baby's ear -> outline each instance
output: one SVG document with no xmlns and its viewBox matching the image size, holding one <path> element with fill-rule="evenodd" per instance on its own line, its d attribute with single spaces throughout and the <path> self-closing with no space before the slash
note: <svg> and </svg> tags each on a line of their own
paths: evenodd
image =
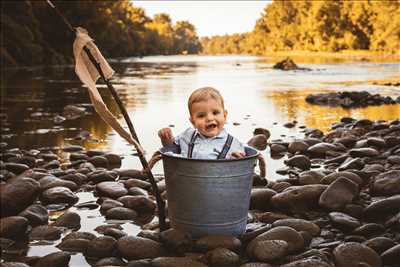
<svg viewBox="0 0 400 267">
<path fill-rule="evenodd" d="M 192 115 L 191 117 L 190 115 L 189 120 L 194 127 L 194 122 L 192 118 Z"/>
<path fill-rule="evenodd" d="M 228 112 L 227 110 L 224 110 L 224 117 L 226 120 Z"/>
</svg>

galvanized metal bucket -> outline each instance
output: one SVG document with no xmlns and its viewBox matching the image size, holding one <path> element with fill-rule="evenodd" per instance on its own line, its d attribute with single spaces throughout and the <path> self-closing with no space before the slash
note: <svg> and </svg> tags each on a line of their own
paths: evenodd
<svg viewBox="0 0 400 267">
<path fill-rule="evenodd" d="M 254 168 L 257 159 L 258 153 L 254 148 L 246 147 L 246 157 L 239 159 L 207 160 L 185 158 L 174 156 L 167 152 L 172 152 L 176 153 L 176 146 L 166 147 L 161 149 L 167 191 L 168 203 L 168 215 L 173 228 L 189 233 L 195 238 L 207 235 L 216 234 L 221 234 L 237 236 L 241 234 L 245 231 L 249 206 Z"/>
</svg>

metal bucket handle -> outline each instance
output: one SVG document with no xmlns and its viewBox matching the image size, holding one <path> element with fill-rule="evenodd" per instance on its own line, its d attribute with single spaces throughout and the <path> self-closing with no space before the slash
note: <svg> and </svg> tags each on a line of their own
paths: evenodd
<svg viewBox="0 0 400 267">
<path fill-rule="evenodd" d="M 257 156 L 258 164 L 260 172 L 260 176 L 264 178 L 266 177 L 266 163 L 265 159 L 262 154 L 258 153 L 257 152 Z M 150 170 L 154 167 L 157 162 L 162 159 L 162 154 L 161 150 L 159 150 L 154 153 L 148 163 Z M 240 158 L 238 159 L 228 159 L 231 160 L 240 160 Z M 186 159 L 189 160 L 198 160 L 196 159 Z M 142 170 L 143 173 L 146 170 Z M 166 155 L 169 156 L 171 155 Z"/>
</svg>

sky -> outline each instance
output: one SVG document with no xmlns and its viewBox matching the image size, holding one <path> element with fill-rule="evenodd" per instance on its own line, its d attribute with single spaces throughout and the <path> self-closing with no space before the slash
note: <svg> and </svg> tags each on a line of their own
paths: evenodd
<svg viewBox="0 0 400 267">
<path fill-rule="evenodd" d="M 175 1 L 166 0 L 162 1 L 133 1 L 134 6 L 145 8 L 146 15 L 152 17 L 156 14 L 161 13 L 165 13 L 169 14 L 173 23 L 180 20 L 187 20 L 196 27 L 197 33 L 200 37 L 206 36 L 230 34 L 235 33 L 241 33 L 251 31 L 255 25 L 256 21 L 261 15 L 265 6 L 272 1 L 181 1 L 183 0 Z"/>
</svg>

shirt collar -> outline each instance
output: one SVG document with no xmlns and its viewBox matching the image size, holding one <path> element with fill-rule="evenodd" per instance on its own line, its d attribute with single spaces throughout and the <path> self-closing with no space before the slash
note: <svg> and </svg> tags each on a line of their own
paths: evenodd
<svg viewBox="0 0 400 267">
<path fill-rule="evenodd" d="M 203 135 L 196 129 L 196 134 L 199 138 L 204 139 L 223 139 L 227 137 L 227 132 L 224 127 L 217 136 L 210 138 L 206 137 Z"/>
</svg>

